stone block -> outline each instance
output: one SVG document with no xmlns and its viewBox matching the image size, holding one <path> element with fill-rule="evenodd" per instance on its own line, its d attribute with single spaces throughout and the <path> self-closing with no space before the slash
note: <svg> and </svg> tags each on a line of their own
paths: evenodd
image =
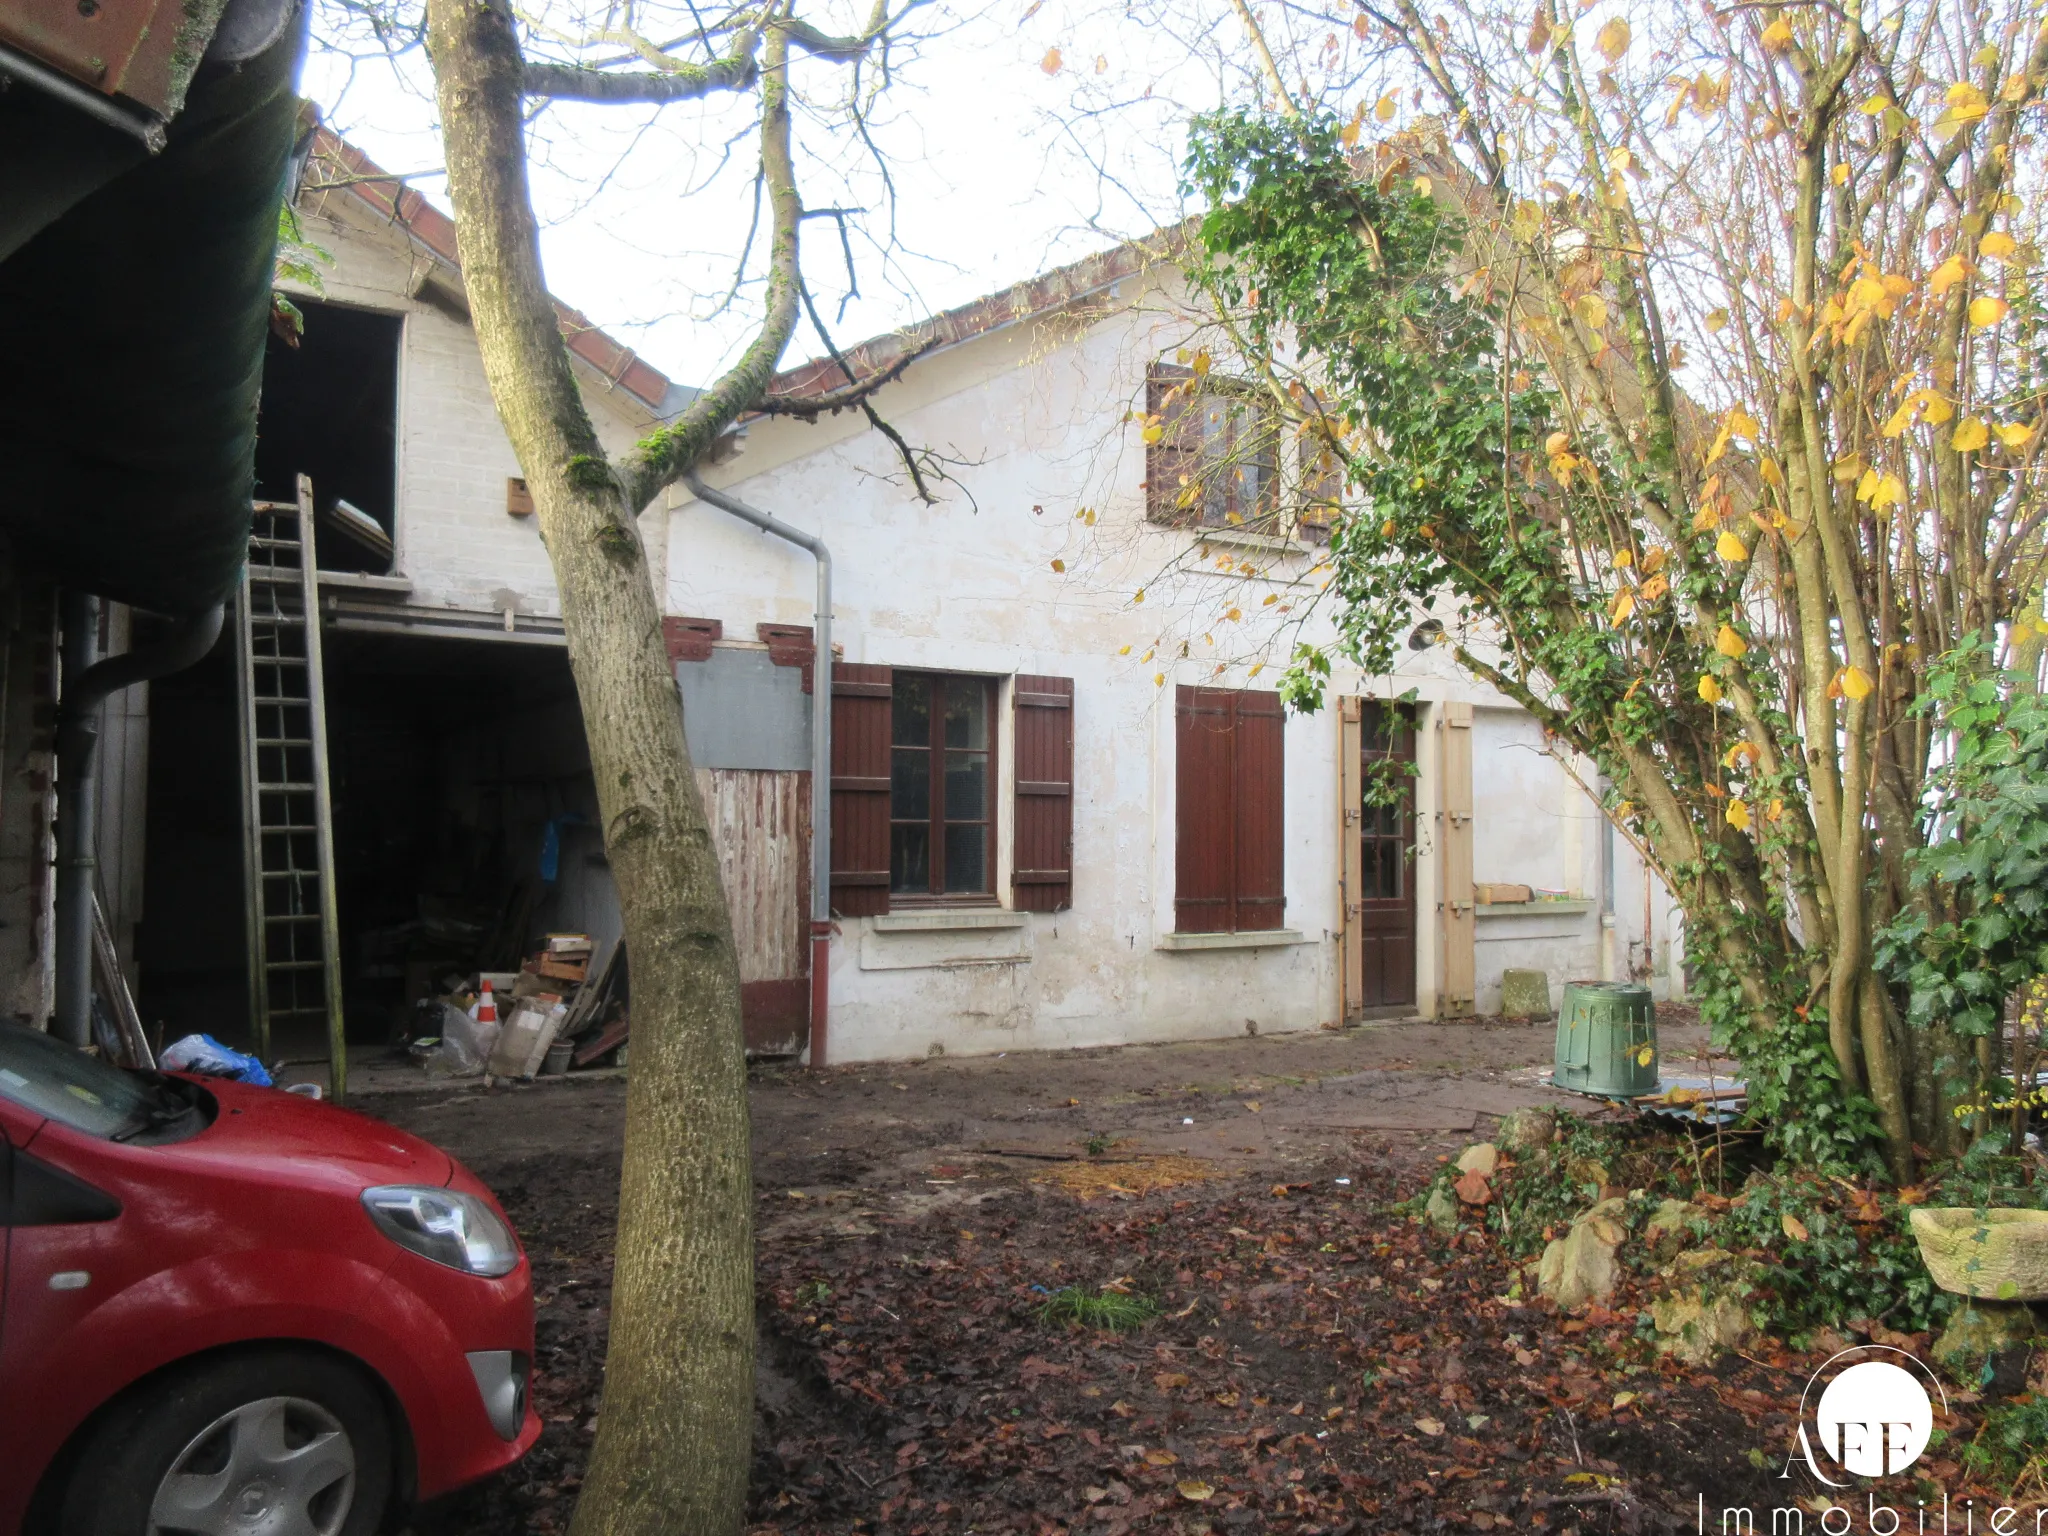
<svg viewBox="0 0 2048 1536">
<path fill-rule="evenodd" d="M 1550 1242 L 1542 1256 L 1538 1278 L 1538 1291 L 1566 1311 L 1613 1294 L 1620 1274 L 1616 1253 L 1626 1236 L 1626 1202 L 1617 1198 L 1603 1201 L 1578 1217 L 1566 1237 Z"/>
<path fill-rule="evenodd" d="M 1525 969 L 1508 969 L 1503 972 L 1501 1014 L 1506 1017 L 1527 1018 L 1547 1015 L 1553 1012 L 1547 973 L 1541 970 Z"/>
</svg>

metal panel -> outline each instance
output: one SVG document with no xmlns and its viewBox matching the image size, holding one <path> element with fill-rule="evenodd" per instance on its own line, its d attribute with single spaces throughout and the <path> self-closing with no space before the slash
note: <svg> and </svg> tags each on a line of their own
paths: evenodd
<svg viewBox="0 0 2048 1536">
<path fill-rule="evenodd" d="M 1440 901 L 1443 959 L 1439 1015 L 1466 1016 L 1474 1008 L 1476 973 L 1473 859 L 1472 707 L 1469 703 L 1449 702 L 1439 707 Z"/>
<path fill-rule="evenodd" d="M 682 695 L 686 735 L 694 767 L 807 772 L 811 764 L 809 705 L 800 668 L 776 664 L 769 650 L 716 645 L 704 661 L 677 661 L 675 672 Z"/>
</svg>

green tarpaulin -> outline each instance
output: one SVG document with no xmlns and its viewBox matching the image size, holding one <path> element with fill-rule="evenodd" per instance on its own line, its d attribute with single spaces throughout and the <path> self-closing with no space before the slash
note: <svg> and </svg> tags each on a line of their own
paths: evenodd
<svg viewBox="0 0 2048 1536">
<path fill-rule="evenodd" d="M 0 93 L 0 197 L 16 189 L 16 217 L 34 187 L 43 227 L 0 261 L 0 524 L 21 566 L 41 570 L 61 583 L 163 613 L 199 612 L 225 597 L 246 554 L 256 415 L 270 305 L 277 217 L 297 124 L 296 74 L 303 43 L 302 23 L 265 53 L 241 67 L 203 67 L 158 156 L 63 104 L 18 85 Z"/>
</svg>

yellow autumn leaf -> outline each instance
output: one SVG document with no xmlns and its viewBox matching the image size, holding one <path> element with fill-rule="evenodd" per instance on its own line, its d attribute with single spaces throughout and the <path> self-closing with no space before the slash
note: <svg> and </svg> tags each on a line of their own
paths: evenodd
<svg viewBox="0 0 2048 1536">
<path fill-rule="evenodd" d="M 1950 86 L 1944 96 L 1948 111 L 1944 114 L 1958 123 L 1972 122 L 1985 116 L 1989 109 L 1989 103 L 1981 89 L 1971 82 L 1963 81 Z"/>
<path fill-rule="evenodd" d="M 1726 429 L 1730 436 L 1740 437 L 1755 443 L 1759 428 L 1756 419 L 1740 406 L 1731 409 L 1726 419 Z"/>
<path fill-rule="evenodd" d="M 1858 667 L 1852 665 L 1842 669 L 1838 674 L 1836 680 L 1843 694 L 1852 700 L 1861 700 L 1869 695 L 1874 686 L 1869 676 Z"/>
<path fill-rule="evenodd" d="M 1278 593 L 1268 593 L 1262 601 L 1262 606 L 1270 606 L 1278 601 Z"/>
<path fill-rule="evenodd" d="M 1040 68 L 1049 76 L 1058 74 L 1063 65 L 1063 55 L 1061 50 L 1056 46 L 1048 49 L 1040 61 Z"/>
<path fill-rule="evenodd" d="M 1880 510 L 1886 507 L 1902 503 L 1904 499 L 1904 488 L 1902 480 L 1896 475 L 1888 474 L 1878 479 L 1869 499 L 1873 509 Z"/>
<path fill-rule="evenodd" d="M 1931 389 L 1917 391 L 1915 397 L 1920 405 L 1922 419 L 1931 424 L 1938 425 L 1950 420 L 1954 414 L 1954 407 L 1946 397 Z"/>
<path fill-rule="evenodd" d="M 1784 814 L 1785 804 L 1783 798 L 1772 798 L 1766 813 L 1766 819 L 1774 823 L 1780 820 Z"/>
<path fill-rule="evenodd" d="M 1789 48 L 1793 41 L 1793 33 L 1789 21 L 1781 16 L 1763 31 L 1761 38 L 1762 45 L 1769 51 L 1781 52 Z"/>
<path fill-rule="evenodd" d="M 1241 619 L 1242 616 L 1240 608 L 1233 607 L 1227 611 L 1223 617 L 1228 622 L 1235 622 Z"/>
<path fill-rule="evenodd" d="M 1119 649 L 1117 654 L 1121 656 L 1129 654 L 1132 648 L 1130 644 L 1126 644 Z"/>
<path fill-rule="evenodd" d="M 1570 442 L 1569 434 L 1559 431 L 1548 435 L 1545 446 L 1547 454 L 1552 457 L 1560 456 L 1569 446 Z"/>
<path fill-rule="evenodd" d="M 1612 623 L 1619 624 L 1625 622 L 1631 615 L 1636 604 L 1636 599 L 1632 591 L 1625 589 L 1616 594 L 1610 608 L 1610 618 Z"/>
<path fill-rule="evenodd" d="M 2003 261 L 2013 256 L 2017 250 L 2017 244 L 2011 235 L 2002 231 L 1992 231 L 1983 236 L 1978 248 L 1980 255 Z"/>
<path fill-rule="evenodd" d="M 1702 674 L 1698 682 L 1698 694 L 1703 701 L 1711 705 L 1719 702 L 1722 697 L 1722 690 L 1716 679 L 1710 675 Z"/>
<path fill-rule="evenodd" d="M 1631 566 L 1634 562 L 1634 557 L 1631 550 L 1624 548 L 1614 552 L 1612 559 L 1615 566 L 1625 568 Z"/>
<path fill-rule="evenodd" d="M 1881 479 L 1879 472 L 1873 468 L 1864 470 L 1858 481 L 1855 492 L 1855 499 L 1860 502 L 1869 502 L 1875 493 Z"/>
<path fill-rule="evenodd" d="M 2022 423 L 2002 423 L 1992 429 L 2002 444 L 2009 448 L 2017 449 L 2025 445 L 2034 435 L 2034 426 Z"/>
<path fill-rule="evenodd" d="M 1938 298 L 1950 287 L 1966 278 L 1969 273 L 1969 265 L 1960 254 L 1953 254 L 1931 273 L 1928 280 L 1930 293 Z"/>
<path fill-rule="evenodd" d="M 1397 110 L 1397 93 L 1390 91 L 1382 96 L 1375 105 L 1373 114 L 1377 121 L 1384 123 L 1392 120 Z"/>
<path fill-rule="evenodd" d="M 1970 416 L 1959 425 L 1951 440 L 1951 447 L 1958 452 L 1968 452 L 1983 448 L 1989 440 L 1990 433 L 1986 423 L 1976 416 Z"/>
<path fill-rule="evenodd" d="M 1600 295 L 1589 293 L 1581 296 L 1573 302 L 1572 309 L 1581 322 L 1590 329 L 1600 330 L 1605 327 L 1608 316 L 1607 306 Z"/>
<path fill-rule="evenodd" d="M 1750 813 L 1744 801 L 1739 798 L 1730 799 L 1726 812 L 1726 818 L 1729 824 L 1738 830 L 1746 830 L 1751 824 Z"/>
<path fill-rule="evenodd" d="M 1863 115 L 1874 117 L 1884 114 L 1890 102 L 1882 95 L 1872 95 L 1864 100 L 1860 105 L 1859 109 Z"/>
<path fill-rule="evenodd" d="M 1787 1239 L 1798 1242 L 1806 1242 L 1810 1235 L 1808 1228 L 1799 1218 L 1790 1212 L 1781 1212 L 1780 1226 Z"/>
<path fill-rule="evenodd" d="M 1177 1489 L 1184 1498 L 1194 1502 L 1205 1502 L 1214 1496 L 1215 1490 L 1213 1486 L 1205 1482 L 1197 1480 L 1190 1480 L 1177 1483 Z"/>
<path fill-rule="evenodd" d="M 1165 677 L 1163 673 L 1156 673 L 1154 678 L 1155 686 L 1163 686 L 1165 681 Z"/>
<path fill-rule="evenodd" d="M 1731 531 L 1724 530 L 1717 539 L 1715 547 L 1716 554 L 1726 562 L 1739 562 L 1747 559 L 1750 551 L 1740 538 Z"/>
<path fill-rule="evenodd" d="M 1153 658 L 1156 653 L 1156 646 L 1148 649 L 1140 659 L 1142 663 L 1149 663 Z"/>
<path fill-rule="evenodd" d="M 1973 328 L 1982 329 L 1997 325 L 2009 311 L 2009 306 L 2003 299 L 1989 295 L 1982 295 L 1972 301 L 1968 309 L 1968 319 Z"/>
<path fill-rule="evenodd" d="M 1628 22 L 1617 17 L 1604 24 L 1595 35 L 1595 44 L 1604 59 L 1610 64 L 1617 63 L 1627 51 L 1632 39 L 1632 32 Z"/>
<path fill-rule="evenodd" d="M 1387 519 L 1382 524 L 1380 530 L 1382 536 L 1391 538 L 1395 534 L 1396 524 L 1392 519 Z"/>
<path fill-rule="evenodd" d="M 1133 604 L 1141 604 L 1145 601 L 1146 591 L 1141 588 L 1134 593 L 1132 600 Z"/>
<path fill-rule="evenodd" d="M 1729 314 L 1725 308 L 1714 308 L 1705 317 L 1704 324 L 1709 333 L 1717 333 L 1726 327 L 1729 322 Z"/>
<path fill-rule="evenodd" d="M 1719 654 L 1732 659 L 1737 659 L 1744 655 L 1749 647 L 1747 643 L 1733 627 L 1724 623 L 1719 628 L 1715 642 L 1715 649 Z"/>
</svg>

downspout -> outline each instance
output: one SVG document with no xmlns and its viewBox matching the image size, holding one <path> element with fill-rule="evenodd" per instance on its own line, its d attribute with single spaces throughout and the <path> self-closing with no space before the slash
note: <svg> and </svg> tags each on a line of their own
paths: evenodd
<svg viewBox="0 0 2048 1536">
<path fill-rule="evenodd" d="M 824 541 L 784 523 L 773 516 L 709 486 L 692 470 L 682 475 L 683 483 L 702 501 L 812 553 L 816 566 L 811 751 L 811 946 L 811 1001 L 809 1039 L 809 1066 L 814 1069 L 826 1065 L 828 1031 L 831 916 L 830 873 L 831 687 L 832 661 L 831 620 L 831 557 Z"/>
<path fill-rule="evenodd" d="M 100 600 L 93 595 L 68 588 L 62 596 L 62 669 L 58 740 L 58 837 L 54 935 L 55 991 L 54 1035 L 80 1048 L 91 1043 L 93 909 L 96 887 L 96 787 L 101 705 L 111 694 L 134 684 L 182 670 L 206 656 L 221 631 L 224 605 L 175 620 L 166 634 L 155 643 L 95 662 Z"/>
<path fill-rule="evenodd" d="M 1615 901 L 1616 866 L 1615 829 L 1605 803 L 1610 784 L 1603 775 L 1596 786 L 1601 814 L 1599 940 L 1599 980 L 1618 981 L 1616 948 L 1617 944 Z"/>
</svg>

